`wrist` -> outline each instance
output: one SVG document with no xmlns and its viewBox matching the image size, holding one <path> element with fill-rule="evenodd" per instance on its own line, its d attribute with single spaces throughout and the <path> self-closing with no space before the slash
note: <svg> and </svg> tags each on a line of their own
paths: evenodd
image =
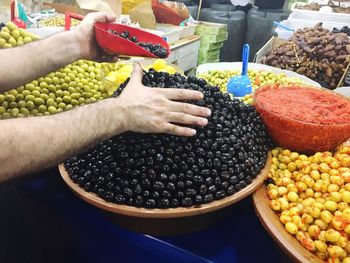
<svg viewBox="0 0 350 263">
<path fill-rule="evenodd" d="M 128 125 L 128 117 L 127 111 L 119 101 L 119 98 L 111 98 L 103 100 L 106 102 L 107 109 L 105 110 L 109 113 L 110 119 L 111 127 L 113 135 L 123 133 L 128 131 L 129 130 Z"/>
<path fill-rule="evenodd" d="M 67 32 L 67 36 L 69 37 L 72 44 L 73 55 L 75 59 L 75 60 L 84 59 L 88 57 L 87 51 L 86 48 L 83 47 L 86 46 L 86 43 L 84 43 L 84 39 L 86 42 L 86 36 L 85 38 L 82 31 L 78 28 Z"/>
</svg>

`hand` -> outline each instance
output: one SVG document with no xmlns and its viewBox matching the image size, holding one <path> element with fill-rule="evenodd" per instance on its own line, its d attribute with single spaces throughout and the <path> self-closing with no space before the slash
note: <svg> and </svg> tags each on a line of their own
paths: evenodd
<svg viewBox="0 0 350 263">
<path fill-rule="evenodd" d="M 74 34 L 77 38 L 78 44 L 81 50 L 81 57 L 85 59 L 100 61 L 111 62 L 117 60 L 117 56 L 112 56 L 107 54 L 101 49 L 98 46 L 95 39 L 94 27 L 95 23 L 99 22 L 106 23 L 110 23 L 115 21 L 116 17 L 102 12 L 97 12 L 95 13 L 91 13 L 86 16 L 74 32 Z"/>
<path fill-rule="evenodd" d="M 196 134 L 196 130 L 186 127 L 180 126 L 177 124 L 186 125 L 190 125 L 203 126 L 207 125 L 208 121 L 205 117 L 212 115 L 210 109 L 204 107 L 200 107 L 189 103 L 177 102 L 183 100 L 200 100 L 204 98 L 201 92 L 192 90 L 163 88 L 149 88 L 142 85 L 142 78 L 143 74 L 140 65 L 135 63 L 133 73 L 127 86 L 118 98 L 118 103 L 126 117 L 125 125 L 126 130 L 131 131 L 145 133 L 166 133 L 181 136 L 192 136 Z"/>
</svg>

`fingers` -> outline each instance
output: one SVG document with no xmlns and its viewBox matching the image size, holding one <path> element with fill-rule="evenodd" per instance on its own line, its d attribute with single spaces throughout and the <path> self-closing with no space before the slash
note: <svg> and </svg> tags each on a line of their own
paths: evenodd
<svg viewBox="0 0 350 263">
<path fill-rule="evenodd" d="M 200 100 L 204 98 L 204 97 L 203 93 L 194 90 L 176 89 L 171 89 L 167 88 L 169 89 L 159 89 L 163 95 L 164 94 L 169 100 Z"/>
<path fill-rule="evenodd" d="M 90 21 L 94 23 L 100 22 L 103 23 L 110 23 L 116 20 L 116 16 L 108 14 L 109 13 L 101 12 L 96 12 L 88 14 L 84 20 Z"/>
<path fill-rule="evenodd" d="M 164 127 L 162 132 L 173 135 L 180 136 L 190 137 L 195 135 L 196 134 L 196 130 L 194 129 L 178 126 L 173 124 L 167 123 Z"/>
<path fill-rule="evenodd" d="M 133 70 L 132 74 L 131 75 L 129 83 L 140 84 L 142 83 L 143 72 L 141 67 L 138 63 L 134 63 Z"/>
<path fill-rule="evenodd" d="M 168 122 L 182 124 L 188 125 L 205 126 L 208 124 L 208 120 L 205 118 L 195 116 L 188 114 L 176 112 L 171 112 L 169 113 L 168 113 L 166 119 L 167 117 Z"/>
<path fill-rule="evenodd" d="M 187 103 L 177 102 L 170 102 L 170 109 L 175 112 L 180 112 L 196 116 L 209 117 L 211 114 L 211 110 L 208 108 L 202 107 Z"/>
</svg>

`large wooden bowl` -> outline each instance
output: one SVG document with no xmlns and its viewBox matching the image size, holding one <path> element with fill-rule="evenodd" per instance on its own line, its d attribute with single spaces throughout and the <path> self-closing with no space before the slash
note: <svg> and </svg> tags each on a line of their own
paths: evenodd
<svg viewBox="0 0 350 263">
<path fill-rule="evenodd" d="M 323 263 L 324 261 L 312 253 L 302 246 L 300 242 L 293 236 L 286 231 L 283 225 L 280 221 L 278 215 L 270 208 L 269 203 L 269 199 L 266 193 L 266 188 L 267 187 L 263 186 L 255 192 L 253 196 L 253 200 L 255 207 L 256 212 L 261 222 L 267 231 L 276 241 L 279 245 L 295 262 L 310 263 Z"/>
<path fill-rule="evenodd" d="M 59 170 L 62 177 L 65 182 L 78 197 L 91 204 L 110 213 L 108 214 L 113 217 L 118 223 L 130 229 L 145 233 L 157 235 L 169 235 L 186 233 L 198 230 L 203 228 L 218 220 L 227 207 L 237 202 L 251 194 L 262 185 L 269 172 L 271 165 L 271 154 L 269 153 L 265 166 L 251 184 L 240 191 L 223 199 L 206 204 L 193 206 L 188 208 L 181 207 L 177 208 L 161 209 L 152 209 L 140 208 L 124 205 L 120 205 L 103 200 L 94 193 L 84 191 L 81 187 L 73 182 L 67 172 L 63 164 L 59 164 Z"/>
</svg>

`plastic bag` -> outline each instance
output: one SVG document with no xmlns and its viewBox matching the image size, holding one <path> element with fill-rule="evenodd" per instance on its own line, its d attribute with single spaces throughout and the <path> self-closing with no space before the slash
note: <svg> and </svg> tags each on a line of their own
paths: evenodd
<svg viewBox="0 0 350 263">
<path fill-rule="evenodd" d="M 134 21 L 138 22 L 142 28 L 155 29 L 156 25 L 156 20 L 152 10 L 151 4 L 150 2 L 146 2 L 142 4 L 141 4 L 130 10 L 129 15 L 131 20 Z"/>
<path fill-rule="evenodd" d="M 118 1 L 110 0 L 76 0 L 77 3 L 80 8 L 84 9 L 97 11 L 111 13 L 109 14 L 114 14 L 118 16 L 121 14 L 121 7 L 120 2 L 118 5 Z"/>
<path fill-rule="evenodd" d="M 170 24 L 178 26 L 179 25 L 184 21 L 189 19 L 190 18 L 190 14 L 187 8 L 184 3 L 165 1 L 152 0 L 152 7 L 157 23 L 161 23 Z"/>
<path fill-rule="evenodd" d="M 122 13 L 125 14 L 129 14 L 131 10 L 140 5 L 148 2 L 149 3 L 152 1 L 150 0 L 122 0 Z"/>
</svg>

